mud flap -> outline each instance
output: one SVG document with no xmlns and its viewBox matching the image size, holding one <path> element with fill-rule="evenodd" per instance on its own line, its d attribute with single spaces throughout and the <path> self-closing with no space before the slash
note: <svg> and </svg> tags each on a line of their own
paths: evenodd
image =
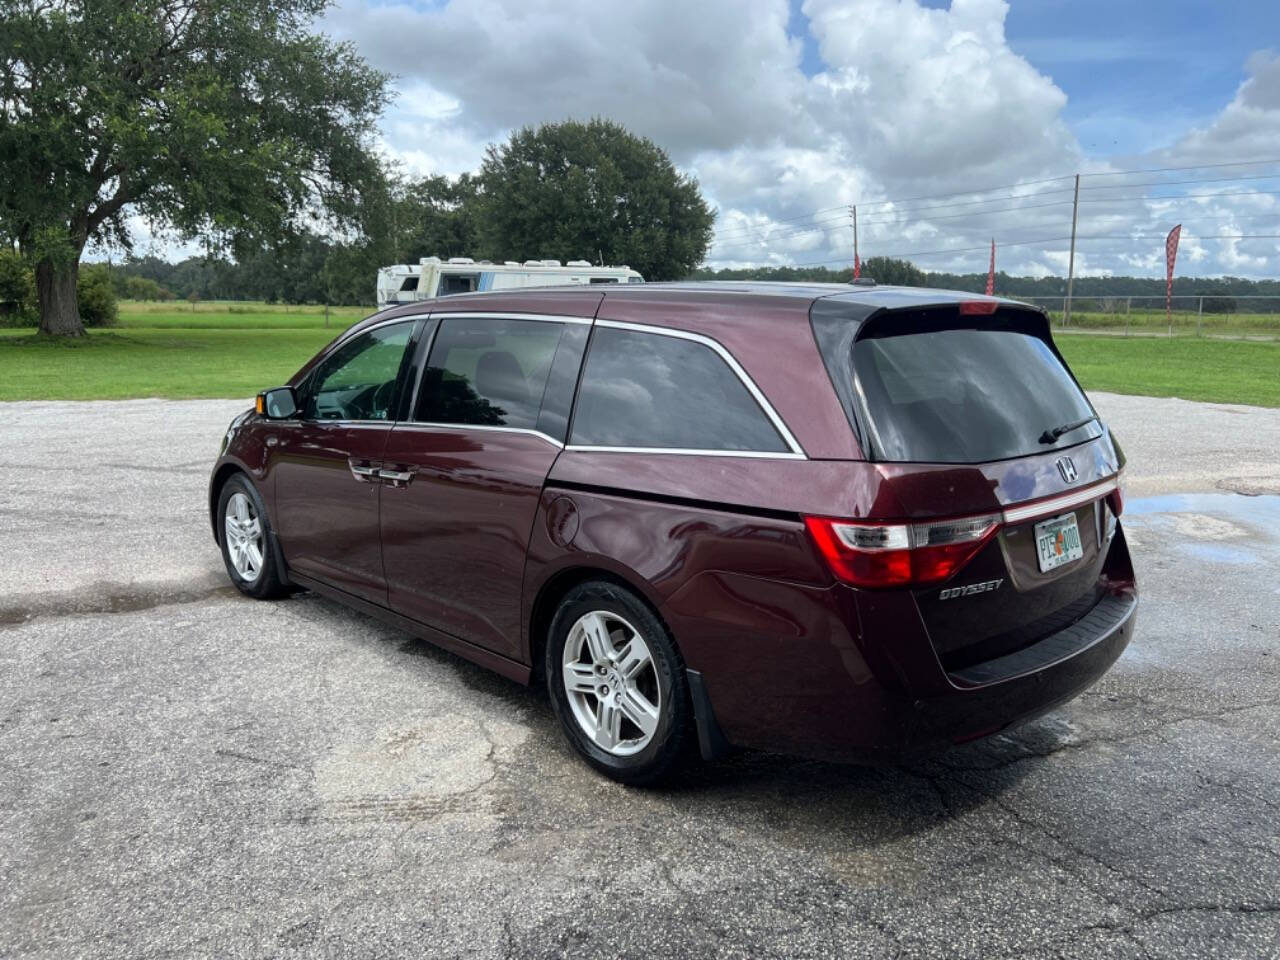
<svg viewBox="0 0 1280 960">
<path fill-rule="evenodd" d="M 724 736 L 715 717 L 702 675 L 698 670 L 686 669 L 687 676 L 697 732 L 698 743 L 701 756 L 705 761 L 712 761 L 724 757 L 730 751 L 730 745 Z"/>
</svg>

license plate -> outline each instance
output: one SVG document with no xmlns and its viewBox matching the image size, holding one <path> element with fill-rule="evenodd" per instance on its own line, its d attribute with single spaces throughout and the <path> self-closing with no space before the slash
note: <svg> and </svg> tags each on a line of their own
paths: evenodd
<svg viewBox="0 0 1280 960">
<path fill-rule="evenodd" d="M 1081 558 L 1083 551 L 1075 512 L 1037 523 L 1034 529 L 1039 568 L 1041 572 L 1046 572 Z"/>
</svg>

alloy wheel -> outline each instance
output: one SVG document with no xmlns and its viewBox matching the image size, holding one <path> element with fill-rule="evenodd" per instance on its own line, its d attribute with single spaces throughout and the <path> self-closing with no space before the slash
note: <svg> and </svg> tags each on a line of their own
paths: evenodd
<svg viewBox="0 0 1280 960">
<path fill-rule="evenodd" d="M 651 741 L 658 727 L 663 706 L 661 690 L 651 650 L 643 637 L 631 624 L 615 613 L 601 610 L 587 613 L 578 619 L 570 629 L 564 646 L 562 680 L 574 718 L 583 732 L 597 747 L 615 756 L 631 756 L 643 750 Z"/>
<path fill-rule="evenodd" d="M 224 522 L 228 554 L 236 574 L 245 582 L 254 582 L 262 569 L 264 554 L 262 524 L 252 501 L 245 493 L 237 491 L 227 501 Z"/>
</svg>

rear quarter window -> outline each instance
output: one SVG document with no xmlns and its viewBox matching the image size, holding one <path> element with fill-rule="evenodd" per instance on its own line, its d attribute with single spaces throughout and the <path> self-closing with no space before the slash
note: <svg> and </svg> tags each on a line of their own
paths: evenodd
<svg viewBox="0 0 1280 960">
<path fill-rule="evenodd" d="M 788 453 L 788 446 L 742 380 L 715 350 L 701 342 L 677 336 L 598 326 L 592 336 L 573 417 L 570 443 L 575 446 L 629 448 Z"/>
</svg>

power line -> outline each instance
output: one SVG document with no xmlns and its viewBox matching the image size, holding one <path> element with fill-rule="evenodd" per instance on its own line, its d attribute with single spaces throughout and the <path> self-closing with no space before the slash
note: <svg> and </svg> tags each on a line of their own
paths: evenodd
<svg viewBox="0 0 1280 960">
<path fill-rule="evenodd" d="M 1060 177 L 1049 178 L 1038 180 L 1017 182 L 999 185 L 989 188 L 964 190 L 940 194 L 905 198 L 889 199 L 878 201 L 857 201 L 856 205 L 861 207 L 897 203 L 901 203 L 993 192 L 997 190 L 1055 182 L 1072 179 L 1074 175 L 1067 175 Z"/>
<path fill-rule="evenodd" d="M 713 239 L 712 245 L 717 248 L 746 246 L 803 236 L 807 234 L 818 232 L 826 234 L 835 229 L 842 229 L 846 227 L 851 227 L 851 223 L 846 217 L 838 221 L 826 221 L 832 225 L 827 226 L 817 225 L 795 228 L 775 233 L 767 236 L 747 237 L 741 239 L 729 238 L 729 243 L 719 239 Z"/>
<path fill-rule="evenodd" d="M 1011 183 L 988 188 L 964 190 L 949 193 L 873 201 L 857 201 L 856 205 L 863 207 L 928 200 L 993 192 L 997 190 L 1071 180 L 1075 175 Z M 1178 181 L 1156 181 L 1149 184 L 1100 184 L 1090 189 L 1120 188 L 1149 185 L 1172 185 L 1182 183 L 1221 182 L 1273 178 L 1280 175 L 1216 178 L 1197 178 Z M 1105 174 L 1099 173 L 1092 176 L 1114 176 L 1131 175 L 1136 173 L 1153 172 L 1162 168 L 1152 168 L 1127 171 L 1116 171 Z M 1188 167 L 1184 169 L 1206 169 L 1216 166 L 1229 166 L 1235 164 L 1223 164 L 1200 167 Z M 1247 162 L 1254 165 L 1280 162 L 1268 160 Z M 1055 192 L 1070 192 L 1070 187 L 1057 191 L 1039 191 L 1035 194 Z"/>
<path fill-rule="evenodd" d="M 715 235 L 713 239 L 727 239 L 739 236 L 758 236 L 763 237 L 775 235 L 768 232 L 775 228 L 766 225 L 754 228 L 740 228 Z M 848 214 L 841 216 L 817 220 L 812 224 L 800 225 L 784 228 L 785 231 L 812 229 L 822 224 L 848 221 Z M 782 224 L 785 221 L 777 221 Z"/>
<path fill-rule="evenodd" d="M 1231 182 L 1253 181 L 1271 179 L 1280 179 L 1280 173 L 1276 174 L 1220 178 L 1201 178 L 1171 181 L 1167 180 L 1105 185 L 1100 185 L 1084 188 L 1091 191 L 1111 189 L 1125 189 L 1146 186 L 1170 186 L 1184 184 Z"/>
<path fill-rule="evenodd" d="M 1069 206 L 1073 203 L 1070 199 L 1039 204 L 1030 204 L 1004 208 L 996 210 L 982 210 L 965 213 L 940 216 L 931 216 L 920 218 L 915 222 L 925 223 L 934 221 L 987 216 L 1033 209 L 1038 209 L 1059 206 Z M 863 223 L 882 224 L 902 224 L 907 221 L 897 218 L 887 218 L 885 219 L 863 219 Z"/>
<path fill-rule="evenodd" d="M 846 210 L 847 206 L 841 205 L 836 207 L 822 208 L 805 215 L 789 218 L 771 220 L 770 223 L 785 223 L 798 221 L 808 219 L 822 213 L 829 212 L 836 210 Z M 754 226 L 747 225 L 728 228 L 723 232 L 732 233 L 744 230 L 759 229 L 767 228 L 769 224 Z"/>
<path fill-rule="evenodd" d="M 1181 240 L 1193 239 L 1198 240 L 1231 240 L 1254 239 L 1280 239 L 1280 234 L 1244 234 L 1222 235 L 1200 235 L 1187 233 L 1182 235 Z M 1166 240 L 1166 234 L 1131 234 L 1129 235 L 1098 235 L 1082 237 L 1078 239 L 1099 240 Z"/>
<path fill-rule="evenodd" d="M 1280 195 L 1280 190 L 1274 191 L 1243 191 L 1219 193 L 1189 193 L 1164 196 L 1140 195 L 1136 197 L 1109 197 L 1082 199 L 1080 203 L 1097 203 L 1120 202 L 1128 200 L 1150 200 L 1154 201 L 1192 199 L 1210 199 L 1252 196 L 1275 196 Z"/>
<path fill-rule="evenodd" d="M 948 255 L 989 250 L 989 243 L 976 246 L 923 251 L 897 252 L 874 255 L 897 259 L 906 259 L 929 256 Z M 1188 234 L 1181 239 L 1207 240 L 1280 239 L 1280 234 L 1246 234 L 1201 236 Z M 1101 235 L 1077 236 L 1077 240 L 1105 240 L 1124 241 L 1144 239 L 1164 241 L 1166 234 L 1140 234 L 1136 235 L 1113 236 Z M 1031 240 L 997 242 L 997 248 L 1003 248 L 1062 242 L 1070 239 L 1069 235 L 1059 237 L 1043 238 Z M 796 264 L 777 264 L 773 266 L 806 267 L 828 266 L 834 264 L 848 264 L 848 257 L 831 260 Z"/>
<path fill-rule="evenodd" d="M 803 235 L 819 231 L 829 234 L 831 230 L 848 226 L 848 221 L 839 217 L 839 221 L 823 221 L 829 223 L 837 222 L 837 227 L 822 227 L 816 226 L 785 231 L 766 237 L 725 243 L 718 240 L 712 245 L 718 250 L 739 248 Z M 1071 201 L 1054 201 L 1043 204 L 1033 204 L 996 210 L 988 210 L 921 219 L 913 222 L 919 225 L 936 221 L 995 216 L 1027 210 L 1071 205 Z M 1183 222 L 1201 222 L 1209 220 L 1246 220 L 1280 216 L 1280 210 L 1257 214 L 1241 214 L 1233 213 L 1217 217 L 1201 217 Z M 862 223 L 873 225 L 910 225 L 910 221 L 898 219 L 864 219 Z M 1171 219 L 1177 219 L 1177 215 L 1169 211 L 1162 211 L 1158 214 L 1150 211 L 1150 215 Z M 1142 196 L 1127 199 L 1128 203 L 1152 198 Z M 1128 216 L 1136 219 L 1138 214 L 1115 214 L 1119 216 Z M 1104 212 L 1096 216 L 1108 216 Z"/>
<path fill-rule="evenodd" d="M 889 219 L 865 219 L 868 224 L 901 222 L 893 214 L 920 213 L 963 206 L 974 206 L 1014 200 L 1037 199 L 1051 195 L 1071 192 L 1070 188 L 1018 194 L 912 207 L 892 211 Z M 1224 183 L 1280 179 L 1280 174 L 1212 178 L 1192 178 L 1181 180 L 1160 180 L 1135 183 L 1101 184 L 1083 188 L 1088 191 L 1123 189 L 1148 186 L 1167 187 L 1176 185 L 1210 183 Z M 1081 198 L 1081 202 L 1116 202 L 1128 200 L 1146 200 L 1179 199 L 1183 197 L 1209 198 L 1253 195 L 1276 194 L 1280 191 L 1195 194 L 1182 194 L 1165 197 L 1154 196 Z M 760 235 L 760 231 L 770 230 L 768 225 L 729 228 L 714 238 L 718 241 Z M 1180 168 L 1149 168 L 1144 170 L 1120 171 L 1109 174 L 1095 174 L 1090 176 L 1117 176 L 1130 173 L 1153 172 L 1161 170 L 1196 169 L 1201 167 Z M 772 222 L 777 223 L 795 222 L 845 207 L 831 207 L 815 211 L 805 217 L 796 217 Z M 871 202 L 860 206 L 882 205 L 934 198 L 919 197 Z M 814 225 L 842 222 L 844 216 L 814 221 Z M 1019 186 L 1058 181 L 1063 178 L 1048 179 L 1005 186 Z M 987 191 L 962 191 L 952 194 L 936 195 L 937 197 L 960 196 Z M 1040 206 L 1063 205 L 1071 201 L 1062 201 L 1055 204 L 1026 205 L 1021 209 L 1032 209 Z M 770 235 L 760 239 L 782 238 L 796 233 Z M 1250 161 L 1249 166 L 1280 161 Z M 1204 167 L 1224 167 L 1238 164 L 1215 164 Z M 956 219 L 953 215 L 927 219 Z"/>
<path fill-rule="evenodd" d="M 1138 173 L 1146 173 L 1204 169 L 1211 169 L 1229 167 L 1280 164 L 1280 159 L 1231 162 L 1155 168 L 1142 168 L 1124 171 L 1089 173 L 1081 173 L 1081 177 L 1120 176 Z"/>
</svg>

